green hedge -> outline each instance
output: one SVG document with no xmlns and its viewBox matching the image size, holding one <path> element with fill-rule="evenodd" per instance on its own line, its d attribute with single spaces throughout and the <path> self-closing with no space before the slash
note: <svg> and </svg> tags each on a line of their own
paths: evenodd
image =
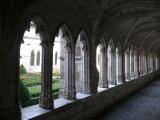
<svg viewBox="0 0 160 120">
<path fill-rule="evenodd" d="M 25 68 L 23 64 L 21 64 L 20 67 L 20 74 L 27 74 L 26 68 Z"/>
<path fill-rule="evenodd" d="M 22 106 L 25 106 L 29 104 L 30 99 L 30 95 L 29 91 L 25 86 L 21 80 L 20 81 L 20 101 Z"/>
</svg>

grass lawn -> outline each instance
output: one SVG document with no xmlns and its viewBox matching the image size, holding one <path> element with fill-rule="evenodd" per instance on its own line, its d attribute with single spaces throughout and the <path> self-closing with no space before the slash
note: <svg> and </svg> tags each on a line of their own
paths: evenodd
<svg viewBox="0 0 160 120">
<path fill-rule="evenodd" d="M 22 81 L 29 91 L 31 96 L 31 100 L 32 99 L 39 97 L 41 90 L 41 77 L 40 73 L 30 73 L 26 74 L 20 75 L 20 77 Z M 59 80 L 60 80 L 58 76 L 54 77 L 53 76 L 52 87 L 52 91 L 54 95 L 54 91 L 56 93 L 58 93 L 60 86 Z"/>
</svg>

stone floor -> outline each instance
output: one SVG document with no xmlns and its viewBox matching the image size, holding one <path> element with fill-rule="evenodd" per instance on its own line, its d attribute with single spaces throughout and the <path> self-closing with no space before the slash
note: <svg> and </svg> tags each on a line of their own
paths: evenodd
<svg viewBox="0 0 160 120">
<path fill-rule="evenodd" d="M 160 120 L 160 79 L 156 80 L 158 81 L 155 81 L 148 86 L 146 87 L 129 97 L 125 100 L 114 107 L 110 112 L 106 111 L 100 115 L 101 117 L 97 119 L 97 118 L 94 120 Z"/>
</svg>

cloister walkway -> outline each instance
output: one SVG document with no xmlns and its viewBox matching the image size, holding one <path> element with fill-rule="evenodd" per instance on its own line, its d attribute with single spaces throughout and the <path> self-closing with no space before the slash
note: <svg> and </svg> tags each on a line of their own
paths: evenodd
<svg viewBox="0 0 160 120">
<path fill-rule="evenodd" d="M 133 95 L 114 107 L 110 112 L 107 111 L 103 113 L 99 119 L 95 119 L 98 120 L 160 120 L 160 78 L 159 78 L 146 87 L 134 94 Z"/>
</svg>

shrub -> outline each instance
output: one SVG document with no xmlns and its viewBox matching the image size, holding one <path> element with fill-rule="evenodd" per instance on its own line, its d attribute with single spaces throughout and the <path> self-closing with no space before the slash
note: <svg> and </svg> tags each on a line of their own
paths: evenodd
<svg viewBox="0 0 160 120">
<path fill-rule="evenodd" d="M 53 69 L 53 76 L 60 76 L 60 70 L 58 69 Z"/>
<path fill-rule="evenodd" d="M 20 74 L 27 74 L 26 68 L 25 68 L 23 64 L 21 64 L 20 67 Z"/>
<path fill-rule="evenodd" d="M 30 101 L 30 95 L 29 91 L 25 86 L 21 80 L 20 81 L 20 100 L 21 104 L 23 107 L 28 105 Z"/>
</svg>

